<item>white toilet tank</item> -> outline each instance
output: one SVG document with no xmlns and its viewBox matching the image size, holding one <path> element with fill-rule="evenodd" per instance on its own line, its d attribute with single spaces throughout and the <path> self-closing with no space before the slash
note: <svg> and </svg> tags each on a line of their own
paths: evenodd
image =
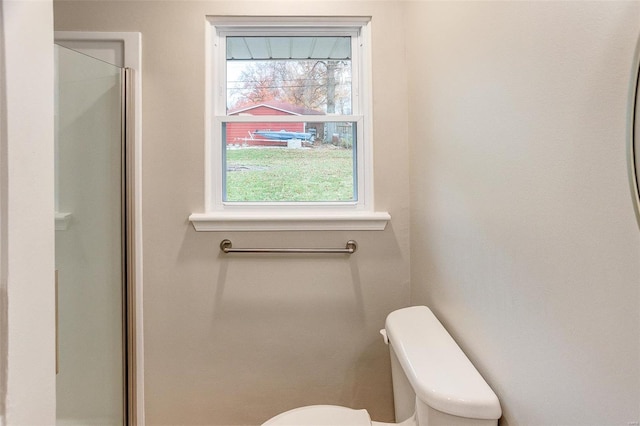
<svg viewBox="0 0 640 426">
<path fill-rule="evenodd" d="M 452 425 L 495 425 L 501 416 L 501 409 L 498 398 L 473 365 L 432 312 L 424 305 L 397 310 L 388 315 L 385 326 L 390 346 L 392 367 L 394 399 L 396 410 L 396 422 L 401 422 L 415 414 L 417 424 L 421 426 Z"/>
</svg>

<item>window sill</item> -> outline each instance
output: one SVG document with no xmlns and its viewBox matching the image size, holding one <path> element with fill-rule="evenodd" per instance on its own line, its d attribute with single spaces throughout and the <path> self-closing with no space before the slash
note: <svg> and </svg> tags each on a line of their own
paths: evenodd
<svg viewBox="0 0 640 426">
<path fill-rule="evenodd" d="M 303 213 L 275 213 L 218 212 L 214 213 L 192 213 L 189 218 L 196 231 L 319 231 L 340 230 L 359 231 L 363 230 L 370 231 L 380 231 L 385 229 L 387 223 L 391 218 L 387 212 L 375 212 L 321 213 L 317 214 Z"/>
</svg>

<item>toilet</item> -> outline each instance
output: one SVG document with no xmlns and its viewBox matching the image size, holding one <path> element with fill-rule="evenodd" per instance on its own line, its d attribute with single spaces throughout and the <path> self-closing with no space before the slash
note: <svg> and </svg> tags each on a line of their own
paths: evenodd
<svg viewBox="0 0 640 426">
<path fill-rule="evenodd" d="M 381 331 L 390 349 L 396 424 L 372 421 L 367 411 L 331 405 L 315 405 L 298 408 L 279 414 L 265 422 L 262 426 L 384 426 L 388 425 L 415 426 L 483 426 L 496 425 L 502 413 L 498 398 L 430 309 L 424 306 L 416 306 L 393 311 L 386 319 L 385 328 Z"/>
</svg>

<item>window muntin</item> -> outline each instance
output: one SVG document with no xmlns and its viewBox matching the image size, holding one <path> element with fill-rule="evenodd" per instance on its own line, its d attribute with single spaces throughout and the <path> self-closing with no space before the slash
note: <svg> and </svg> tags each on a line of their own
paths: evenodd
<svg viewBox="0 0 640 426">
<path fill-rule="evenodd" d="M 316 220 L 329 214 L 334 218 L 346 218 L 345 214 L 360 212 L 355 220 L 363 220 L 361 213 L 373 211 L 372 167 L 370 104 L 370 67 L 368 18 L 247 18 L 211 17 L 210 22 L 211 49 L 208 61 L 210 73 L 208 85 L 211 95 L 208 111 L 211 118 L 207 133 L 211 141 L 207 148 L 207 186 L 206 211 L 232 214 L 267 215 L 284 215 L 288 218 L 308 215 Z M 228 143 L 226 132 L 230 123 L 271 122 L 270 129 L 284 130 L 282 123 L 296 122 L 325 129 L 326 142 L 348 146 L 351 139 L 352 166 L 348 180 L 353 182 L 353 194 L 350 200 L 344 197 L 330 198 L 321 197 L 314 201 L 253 201 L 264 197 L 243 198 L 250 201 L 237 201 L 227 189 L 227 155 Z M 346 71 L 341 70 L 336 79 L 339 83 L 346 84 L 350 91 L 337 105 L 336 112 L 327 113 L 328 105 L 324 103 L 314 111 L 296 111 L 296 115 L 259 115 L 254 111 L 239 111 L 227 92 L 228 56 L 232 64 L 253 59 L 234 53 L 228 54 L 227 39 L 231 39 L 233 44 L 240 41 L 240 37 L 271 38 L 269 42 L 282 43 L 285 37 L 291 45 L 291 38 L 296 41 L 305 37 L 316 40 L 316 46 L 332 44 L 341 44 L 341 54 L 332 56 L 324 54 L 312 56 L 305 52 L 306 60 L 323 61 L 332 60 L 341 61 Z M 346 126 L 337 123 L 347 123 L 354 135 L 347 138 L 343 137 Z M 224 214 L 221 220 L 227 221 L 232 217 Z M 333 134 L 332 127 L 339 129 L 335 138 Z M 291 58 L 272 58 L 271 60 L 288 60 Z M 256 43 L 256 38 L 247 43 Z M 253 54 L 254 58 L 263 58 Z"/>
</svg>

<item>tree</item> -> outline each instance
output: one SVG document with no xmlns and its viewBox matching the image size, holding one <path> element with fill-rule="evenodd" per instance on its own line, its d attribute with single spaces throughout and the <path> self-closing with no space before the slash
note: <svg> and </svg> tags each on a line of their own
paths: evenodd
<svg viewBox="0 0 640 426">
<path fill-rule="evenodd" d="M 336 104 L 341 106 L 341 113 L 351 113 L 351 66 L 350 61 L 329 60 L 265 60 L 263 61 L 246 61 L 244 66 L 237 76 L 237 80 L 228 80 L 230 108 L 238 108 L 243 106 L 272 100 L 285 102 L 305 108 L 323 111 L 330 114 L 336 112 Z"/>
</svg>

